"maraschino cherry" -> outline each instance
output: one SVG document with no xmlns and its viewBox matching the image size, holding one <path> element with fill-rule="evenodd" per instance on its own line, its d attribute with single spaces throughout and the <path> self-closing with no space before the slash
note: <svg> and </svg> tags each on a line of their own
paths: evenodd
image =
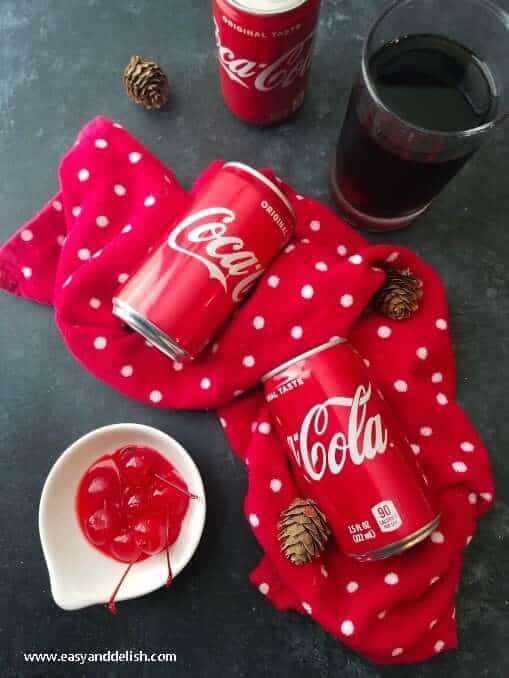
<svg viewBox="0 0 509 678">
<path fill-rule="evenodd" d="M 88 516 L 85 525 L 85 533 L 89 541 L 96 546 L 102 546 L 110 542 L 118 531 L 121 523 L 120 514 L 116 508 L 108 507 L 105 500 L 104 506 Z"/>
<path fill-rule="evenodd" d="M 127 446 L 101 458 L 88 469 L 81 480 L 77 497 L 77 509 L 80 525 L 88 541 L 108 556 L 128 565 L 108 602 L 109 612 L 116 613 L 115 599 L 127 575 L 134 564 L 165 550 L 168 568 L 167 587 L 173 580 L 170 559 L 170 547 L 177 539 L 191 499 L 199 498 L 189 492 L 186 484 L 171 464 L 155 450 L 140 446 Z"/>
</svg>

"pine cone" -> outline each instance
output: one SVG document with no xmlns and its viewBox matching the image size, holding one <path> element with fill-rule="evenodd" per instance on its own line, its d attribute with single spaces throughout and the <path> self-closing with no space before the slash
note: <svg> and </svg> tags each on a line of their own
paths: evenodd
<svg viewBox="0 0 509 678">
<path fill-rule="evenodd" d="M 123 77 L 124 83 L 128 96 L 138 104 L 142 105 L 148 110 L 161 108 L 168 102 L 170 90 L 168 78 L 162 69 L 156 62 L 134 55 L 130 60 L 124 71 Z"/>
<path fill-rule="evenodd" d="M 324 514 L 319 509 L 316 503 L 309 499 L 303 499 L 297 498 L 286 510 L 282 512 L 280 521 L 278 525 L 278 537 L 282 551 L 286 558 L 295 565 L 303 565 L 311 561 L 319 555 L 324 549 L 330 533 Z"/>
<path fill-rule="evenodd" d="M 401 271 L 391 270 L 386 271 L 386 279 L 384 284 L 375 297 L 373 302 L 374 308 L 386 316 L 394 320 L 402 320 L 407 319 L 418 310 L 423 293 L 422 286 L 422 282 L 413 275 L 409 269 Z"/>
</svg>

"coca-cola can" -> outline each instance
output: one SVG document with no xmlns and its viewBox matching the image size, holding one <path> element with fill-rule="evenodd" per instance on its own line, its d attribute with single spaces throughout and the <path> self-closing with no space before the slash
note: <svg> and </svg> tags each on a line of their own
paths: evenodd
<svg viewBox="0 0 509 678">
<path fill-rule="evenodd" d="M 162 242 L 152 251 L 113 299 L 113 313 L 174 360 L 194 359 L 204 349 L 292 235 L 295 223 L 294 211 L 287 197 L 277 185 L 255 169 L 237 162 L 228 162 L 198 190 L 189 209 L 169 231 Z"/>
<path fill-rule="evenodd" d="M 226 103 L 233 113 L 246 122 L 257 124 L 271 124 L 283 121 L 299 109 L 303 102 L 308 81 L 321 0 L 213 0 L 213 10 L 221 86 Z"/>
<path fill-rule="evenodd" d="M 362 561 L 379 560 L 399 553 L 421 542 L 437 527 L 440 517 L 427 481 L 393 412 L 374 383 L 373 376 L 361 357 L 348 343 L 336 340 L 320 346 L 277 368 L 264 377 L 265 395 L 278 433 L 289 455 L 300 492 L 318 502 L 342 551 L 349 556 Z"/>
</svg>

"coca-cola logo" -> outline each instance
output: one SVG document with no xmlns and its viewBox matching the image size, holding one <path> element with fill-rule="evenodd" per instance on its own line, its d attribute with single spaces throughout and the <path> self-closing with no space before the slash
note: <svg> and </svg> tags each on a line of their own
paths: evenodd
<svg viewBox="0 0 509 678">
<path fill-rule="evenodd" d="M 286 438 L 297 463 L 311 480 L 320 481 L 327 472 L 336 475 L 340 474 L 348 460 L 356 466 L 375 458 L 377 454 L 382 454 L 387 450 L 388 434 L 381 417 L 380 412 L 368 417 L 368 406 L 372 393 L 372 388 L 370 383 L 367 388 L 359 384 L 353 397 L 335 396 L 312 407 L 305 416 L 298 434 Z M 337 431 L 337 419 L 331 416 L 332 408 L 345 408 L 349 409 L 347 431 Z"/>
<path fill-rule="evenodd" d="M 252 85 L 257 91 L 268 92 L 278 88 L 286 88 L 290 86 L 299 78 L 303 77 L 311 66 L 314 31 L 275 61 L 269 64 L 255 61 L 238 55 L 230 48 L 222 44 L 218 23 L 214 20 L 219 63 L 229 78 L 241 86 L 249 89 Z"/>
<path fill-rule="evenodd" d="M 201 210 L 190 215 L 175 227 L 168 238 L 168 246 L 174 250 L 184 254 L 200 262 L 208 271 L 210 279 L 217 280 L 227 294 L 232 284 L 231 295 L 233 302 L 240 302 L 264 270 L 254 253 L 246 249 L 243 239 L 237 236 L 228 235 L 228 226 L 235 221 L 236 215 L 232 210 L 222 207 L 215 207 Z"/>
</svg>

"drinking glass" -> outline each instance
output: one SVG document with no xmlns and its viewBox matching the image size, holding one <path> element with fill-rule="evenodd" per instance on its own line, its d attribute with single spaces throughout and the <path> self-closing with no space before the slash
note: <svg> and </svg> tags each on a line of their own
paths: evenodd
<svg viewBox="0 0 509 678">
<path fill-rule="evenodd" d="M 388 6 L 371 28 L 363 49 L 361 70 L 353 86 L 331 173 L 331 190 L 340 212 L 354 226 L 379 231 L 399 229 L 408 225 L 428 208 L 433 199 L 456 174 L 507 115 L 509 91 L 509 14 L 489 0 L 398 0 Z"/>
</svg>

